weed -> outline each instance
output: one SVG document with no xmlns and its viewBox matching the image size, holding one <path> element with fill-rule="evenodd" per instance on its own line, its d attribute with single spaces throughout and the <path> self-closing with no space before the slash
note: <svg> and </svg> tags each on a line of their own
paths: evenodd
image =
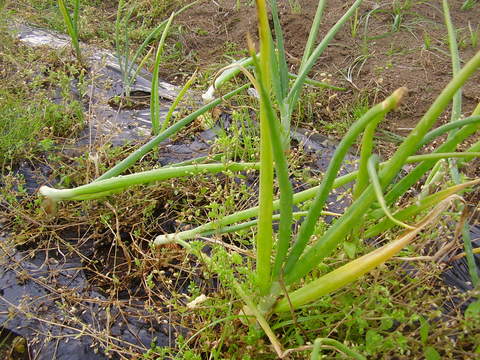
<svg viewBox="0 0 480 360">
<path fill-rule="evenodd" d="M 470 22 L 468 22 L 468 26 L 470 37 L 470 44 L 475 50 L 478 46 L 479 42 L 478 42 L 480 34 L 480 24 L 477 24 L 476 28 L 473 28 Z"/>
<path fill-rule="evenodd" d="M 429 50 L 431 49 L 432 41 L 430 34 L 428 32 L 424 31 L 423 34 L 423 46 L 425 50 Z"/>
<path fill-rule="evenodd" d="M 4 34 L 2 40 L 3 51 L 10 53 L 12 57 L 5 57 L 1 62 L 4 71 L 0 93 L 0 115 L 3 119 L 0 123 L 0 162 L 2 169 L 16 159 L 26 156 L 31 156 L 37 152 L 45 150 L 46 144 L 54 144 L 50 137 L 66 137 L 78 133 L 83 127 L 83 104 L 72 98 L 69 78 L 66 74 L 71 68 L 60 69 L 49 72 L 47 77 L 39 76 L 32 77 L 32 68 L 18 63 L 18 58 L 37 59 L 37 71 L 44 66 L 39 55 L 34 51 L 25 49 L 14 42 L 8 35 Z M 54 103 L 51 99 L 60 94 L 59 103 Z M 17 67 L 23 68 L 17 72 Z"/>
<path fill-rule="evenodd" d="M 289 5 L 292 12 L 292 13 L 296 14 L 300 14 L 302 9 L 301 6 L 301 5 L 298 0 L 287 0 L 289 1 Z"/>
<path fill-rule="evenodd" d="M 463 10 L 469 10 L 473 8 L 477 2 L 477 0 L 466 0 L 463 4 L 461 8 Z"/>
<path fill-rule="evenodd" d="M 142 68 L 135 63 L 144 57 L 140 64 L 144 63 L 149 54 L 143 55 L 147 47 L 152 42 L 162 33 L 155 63 L 158 71 L 159 62 L 161 57 L 163 46 L 170 25 L 174 17 L 180 14 L 201 0 L 194 1 L 177 11 L 172 13 L 169 19 L 161 22 L 152 30 L 151 30 L 131 57 L 131 47 L 130 40 L 131 26 L 130 22 L 137 5 L 127 0 L 120 0 L 118 6 L 115 27 L 115 41 L 117 56 L 120 66 L 124 88 L 124 92 L 126 96 L 130 96 L 131 87 L 135 81 L 138 71 Z M 159 126 L 155 125 L 154 132 L 158 132 Z"/>
</svg>

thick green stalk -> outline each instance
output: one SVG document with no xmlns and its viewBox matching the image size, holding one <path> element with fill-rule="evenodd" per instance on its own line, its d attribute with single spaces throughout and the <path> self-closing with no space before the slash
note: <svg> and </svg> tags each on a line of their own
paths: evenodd
<svg viewBox="0 0 480 360">
<path fill-rule="evenodd" d="M 182 88 L 171 105 L 167 114 L 160 130 L 162 133 L 167 128 L 169 124 L 175 110 L 180 102 L 184 97 L 187 92 L 196 79 L 197 71 L 194 72 L 194 73 Z"/>
<path fill-rule="evenodd" d="M 271 267 L 270 260 L 272 251 L 273 235 L 272 225 L 273 199 L 273 160 L 272 147 L 268 122 L 266 104 L 261 100 L 260 107 L 260 163 L 261 165 L 259 185 L 259 218 L 257 238 L 256 243 L 257 265 L 257 275 L 260 293 L 265 295 L 269 290 L 271 282 Z M 260 42 L 260 81 L 268 93 L 270 93 L 271 83 L 270 64 L 269 66 L 271 51 L 271 36 L 268 21 L 267 9 L 265 0 L 256 0 Z"/>
<path fill-rule="evenodd" d="M 286 275 L 295 269 L 298 260 L 304 250 L 314 231 L 316 223 L 323 208 L 346 153 L 360 133 L 364 130 L 365 126 L 372 121 L 381 119 L 387 113 L 398 106 L 399 103 L 406 92 L 405 88 L 398 89 L 390 96 L 381 103 L 373 107 L 368 111 L 358 120 L 353 124 L 336 149 L 327 169 L 317 194 L 309 210 L 309 214 L 301 225 L 298 233 L 296 242 L 293 247 L 288 257 L 285 271 Z"/>
<path fill-rule="evenodd" d="M 43 185 L 39 190 L 40 194 L 55 201 L 66 200 L 82 200 L 83 196 L 87 196 L 90 200 L 95 194 L 120 190 L 135 185 L 139 185 L 172 178 L 182 177 L 195 175 L 203 173 L 215 173 L 223 171 L 240 171 L 260 168 L 258 163 L 222 163 L 218 164 L 203 164 L 189 165 L 181 167 L 168 167 L 141 172 L 128 175 L 111 178 L 94 182 L 71 189 L 54 189 Z"/>
<path fill-rule="evenodd" d="M 374 140 L 375 131 L 379 122 L 384 118 L 380 117 L 382 118 L 376 119 L 367 125 L 364 132 L 361 143 L 361 147 L 360 156 L 357 179 L 353 192 L 353 198 L 354 200 L 358 198 L 368 185 L 369 181 L 367 166 L 368 160 L 371 156 L 374 144 Z"/>
<path fill-rule="evenodd" d="M 381 247 L 330 272 L 311 282 L 299 289 L 289 294 L 289 299 L 284 298 L 277 302 L 272 311 L 276 313 L 289 311 L 292 307 L 295 309 L 303 305 L 316 300 L 320 297 L 330 293 L 356 280 L 376 267 L 390 259 L 416 238 L 416 235 L 435 220 L 450 204 L 453 200 L 458 198 L 458 196 L 454 196 L 437 205 L 413 230 L 406 233 L 396 240 Z"/>
<path fill-rule="evenodd" d="M 250 84 L 246 84 L 233 91 L 205 105 L 201 108 L 190 114 L 181 120 L 177 122 L 145 144 L 98 178 L 94 181 L 98 181 L 110 178 L 120 174 L 144 156 L 144 155 L 157 146 L 163 141 L 175 134 L 199 116 L 220 104 L 223 101 L 228 99 L 236 95 L 250 86 Z"/>
<path fill-rule="evenodd" d="M 453 24 L 450 14 L 448 2 L 447 0 L 442 0 L 444 14 L 448 35 L 448 40 L 452 63 L 452 73 L 455 77 L 461 69 L 456 36 L 456 30 Z M 455 122 L 459 120 L 461 116 L 462 104 L 462 90 L 461 87 L 453 97 L 452 107 L 451 122 Z M 450 172 L 456 184 L 460 182 L 460 177 L 456 163 L 450 160 L 449 162 L 450 166 Z M 451 138 L 455 134 L 456 130 L 454 130 L 449 133 L 448 138 Z"/>
<path fill-rule="evenodd" d="M 172 13 L 164 29 L 157 49 L 153 72 L 152 77 L 151 88 L 151 92 L 150 109 L 151 115 L 152 135 L 158 135 L 160 131 L 160 114 L 159 91 L 158 87 L 159 79 L 159 69 L 164 46 L 167 35 L 175 14 L 176 13 Z"/>
<path fill-rule="evenodd" d="M 305 82 L 307 75 L 315 64 L 316 62 L 333 38 L 338 32 L 347 20 L 354 14 L 355 10 L 359 7 L 363 0 L 356 0 L 346 13 L 342 17 L 328 32 L 309 57 L 294 83 L 287 97 L 287 102 L 288 102 L 290 111 L 293 111 L 297 102 L 302 88 Z"/>
<path fill-rule="evenodd" d="M 383 186 L 391 182 L 405 163 L 407 158 L 415 151 L 419 143 L 423 138 L 447 106 L 456 92 L 472 75 L 477 70 L 480 65 L 480 52 L 478 52 L 450 82 L 445 88 L 409 135 L 399 147 L 380 174 L 380 178 Z M 327 256 L 343 241 L 353 225 L 364 222 L 363 216 L 375 200 L 375 194 L 371 186 L 364 191 L 364 192 L 358 200 L 354 202 L 346 212 L 343 217 L 336 221 L 312 247 L 300 258 L 295 267 L 288 272 L 285 278 L 286 283 L 290 284 L 300 279 L 313 269 L 323 258 Z"/>
<path fill-rule="evenodd" d="M 314 19 L 312 25 L 310 29 L 309 35 L 304 51 L 300 67 L 299 74 L 304 69 L 309 59 L 312 54 L 318 34 L 324 10 L 326 4 L 326 0 L 319 0 Z"/>
<path fill-rule="evenodd" d="M 293 189 L 289 179 L 289 172 L 287 160 L 284 151 L 284 144 L 279 122 L 277 118 L 271 101 L 267 91 L 260 81 L 259 88 L 261 101 L 265 108 L 265 115 L 268 123 L 269 135 L 271 142 L 275 164 L 276 173 L 280 191 L 280 219 L 277 251 L 272 272 L 272 281 L 278 280 L 288 249 L 290 245 L 293 207 Z M 260 70 L 258 63 L 255 62 L 258 70 Z"/>
<path fill-rule="evenodd" d="M 72 44 L 78 61 L 81 65 L 83 62 L 79 41 L 78 23 L 80 3 L 79 0 L 75 0 L 73 15 L 73 20 L 67 8 L 64 0 L 58 0 L 59 9 L 61 13 L 67 29 L 67 31 L 71 39 Z"/>
<path fill-rule="evenodd" d="M 480 115 L 472 116 L 459 120 L 445 124 L 429 132 L 419 144 L 418 149 L 429 143 L 434 139 L 448 132 L 453 129 L 457 129 L 460 127 L 471 124 L 478 124 L 480 121 Z"/>
</svg>

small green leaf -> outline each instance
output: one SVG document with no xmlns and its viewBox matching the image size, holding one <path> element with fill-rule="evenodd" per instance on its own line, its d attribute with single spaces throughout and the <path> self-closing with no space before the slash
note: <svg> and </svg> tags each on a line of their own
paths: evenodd
<svg viewBox="0 0 480 360">
<path fill-rule="evenodd" d="M 380 328 L 381 330 L 385 330 L 387 331 L 393 328 L 394 324 L 394 322 L 392 318 L 385 318 L 387 319 L 382 319 Z"/>
<path fill-rule="evenodd" d="M 355 258 L 357 247 L 356 243 L 348 241 L 345 241 L 344 244 L 344 248 L 345 252 L 350 259 L 351 259 Z"/>
<path fill-rule="evenodd" d="M 427 320 L 426 320 L 422 317 L 419 318 L 421 326 L 420 327 L 419 331 L 421 340 L 423 344 L 426 344 L 427 338 L 428 340 L 428 335 L 430 327 L 430 326 Z"/>
<path fill-rule="evenodd" d="M 366 334 L 366 350 L 371 354 L 375 353 L 375 350 L 381 346 L 383 341 L 383 337 L 375 331 L 373 330 L 368 330 Z"/>
<path fill-rule="evenodd" d="M 243 260 L 240 254 L 233 252 L 231 256 L 232 263 L 238 265 L 242 264 Z"/>
<path fill-rule="evenodd" d="M 439 353 L 433 347 L 429 346 L 424 349 L 425 360 L 441 360 L 441 357 Z"/>
<path fill-rule="evenodd" d="M 465 318 L 472 318 L 476 317 L 480 315 L 480 300 L 477 300 L 469 305 L 466 310 L 465 313 Z"/>
</svg>

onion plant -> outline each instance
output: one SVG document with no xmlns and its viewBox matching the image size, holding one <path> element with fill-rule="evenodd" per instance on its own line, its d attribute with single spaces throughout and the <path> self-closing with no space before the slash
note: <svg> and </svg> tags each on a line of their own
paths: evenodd
<svg viewBox="0 0 480 360">
<path fill-rule="evenodd" d="M 269 1 L 275 32 L 275 42 L 273 42 L 271 31 L 268 33 L 270 44 L 267 55 L 269 59 L 270 72 L 276 74 L 271 80 L 272 99 L 278 108 L 282 126 L 280 130 L 284 149 L 289 148 L 291 120 L 292 115 L 296 108 L 303 87 L 307 84 L 319 87 L 323 87 L 341 91 L 346 89 L 309 79 L 307 76 L 334 37 L 359 7 L 363 0 L 356 0 L 346 12 L 327 33 L 319 43 L 315 44 L 317 38 L 324 9 L 326 4 L 326 0 L 319 0 L 318 5 L 299 69 L 298 75 L 289 73 L 286 58 L 283 33 L 280 23 L 276 0 Z M 246 67 L 253 64 L 253 56 L 234 62 L 216 79 L 214 83 L 203 96 L 204 100 L 208 101 L 212 99 L 215 89 L 238 73 L 238 67 Z"/>
<path fill-rule="evenodd" d="M 168 27 L 171 22 L 170 18 L 159 23 L 148 35 L 142 43 L 131 56 L 130 39 L 128 26 L 134 9 L 134 4 L 128 2 L 128 0 L 119 0 L 115 25 L 115 44 L 117 56 L 122 76 L 122 80 L 124 88 L 124 95 L 129 96 L 131 88 L 142 66 L 137 66 L 137 63 L 143 56 L 147 47 L 159 36 L 165 38 L 168 32 Z M 195 0 L 172 14 L 172 17 L 177 16 L 202 0 Z M 161 55 L 161 49 L 159 54 L 157 50 L 157 55 Z M 158 49 L 163 48 L 160 45 Z M 140 63 L 144 63 L 143 59 Z"/>
<path fill-rule="evenodd" d="M 377 124 L 392 110 L 396 108 L 406 95 L 406 89 L 400 88 L 382 102 L 374 106 L 353 124 L 338 146 L 320 185 L 302 199 L 314 197 L 297 233 L 291 234 L 294 199 L 302 196 L 293 195 L 285 151 L 285 132 L 287 127 L 282 116 L 289 113 L 278 102 L 278 94 L 286 93 L 281 79 L 288 79 L 288 73 L 282 65 L 282 51 L 273 51 L 274 45 L 268 24 L 267 5 L 265 1 L 257 0 L 257 9 L 259 22 L 260 56 L 251 48 L 252 61 L 257 75 L 254 84 L 260 96 L 260 191 L 258 208 L 246 210 L 216 221 L 217 228 L 258 215 L 256 243 L 256 265 L 258 294 L 249 294 L 236 285 L 236 289 L 247 304 L 249 314 L 254 314 L 277 350 L 278 343 L 265 321 L 271 314 L 291 311 L 354 281 L 367 272 L 391 258 L 410 242 L 426 227 L 432 224 L 453 201 L 459 199 L 455 194 L 480 183 L 478 179 L 449 187 L 435 194 L 430 195 L 403 209 L 388 210 L 393 203 L 424 176 L 440 158 L 462 157 L 469 158 L 468 153 L 452 153 L 459 143 L 479 128 L 479 119 L 474 116 L 461 124 L 456 122 L 429 132 L 443 112 L 464 84 L 480 66 L 480 53 L 476 54 L 454 77 L 437 98 L 416 126 L 400 145 L 394 155 L 376 171 L 375 166 L 375 157 L 372 153 L 372 137 Z M 351 229 L 363 224 L 369 225 L 371 236 L 397 226 L 408 228 L 398 239 L 331 272 L 308 282 L 304 278 L 313 270 L 343 242 L 347 239 Z M 360 165 L 357 174 L 348 176 L 348 180 L 356 180 L 355 201 L 323 234 L 315 234 L 315 226 L 325 205 L 328 195 L 334 186 L 345 181 L 347 177 L 335 179 L 347 151 L 363 131 Z M 212 226 L 206 224 L 187 232 L 157 236 L 155 243 L 177 242 L 191 249 L 185 240 L 205 231 L 212 230 Z M 424 145 L 428 144 L 440 133 L 459 128 L 433 154 L 413 155 Z M 418 170 L 395 182 L 405 164 L 412 161 L 420 162 Z M 306 77 L 306 70 L 313 66 L 318 46 L 311 54 L 300 68 L 299 80 Z M 273 202 L 273 169 L 274 167 L 280 192 L 280 201 Z M 278 233 L 274 234 L 272 225 L 274 208 L 280 211 Z M 279 25 L 275 19 L 275 1 L 271 3 L 278 49 Z M 296 83 L 290 93 L 291 99 L 298 99 L 301 83 Z M 431 207 L 435 208 L 419 222 L 418 217 Z M 374 227 L 371 221 L 375 221 L 382 226 Z"/>
<path fill-rule="evenodd" d="M 456 30 L 452 21 L 450 14 L 449 6 L 447 1 L 443 0 L 442 4 L 443 6 L 444 16 L 448 34 L 450 51 L 452 62 L 452 70 L 454 76 L 460 71 L 460 59 L 458 51 L 458 47 L 456 37 Z M 467 262 L 471 276 L 472 284 L 476 287 L 479 282 L 479 278 L 476 269 L 474 258 L 472 251 L 472 246 L 470 236 L 470 225 L 465 221 L 462 225 L 462 236 L 464 244 L 464 248 L 467 256 Z M 452 105 L 452 111 L 451 122 L 455 122 L 460 121 L 462 106 L 462 93 L 460 88 L 455 95 Z M 457 164 L 454 160 L 450 160 L 449 167 L 453 180 L 458 184 L 460 180 Z M 455 135 L 456 129 L 449 133 L 449 138 Z"/>
<path fill-rule="evenodd" d="M 150 109 L 151 113 L 152 135 L 158 135 L 160 128 L 160 110 L 158 85 L 159 79 L 159 71 L 161 59 L 166 38 L 167 35 L 175 14 L 176 13 L 172 13 L 166 24 L 161 37 L 157 50 L 155 60 L 152 80 L 151 87 L 151 92 Z"/>
<path fill-rule="evenodd" d="M 373 152 L 373 135 L 378 124 L 407 97 L 407 89 L 400 88 L 371 108 L 352 125 L 338 145 L 320 184 L 313 188 L 294 194 L 290 180 L 288 157 L 288 138 L 290 117 L 309 72 L 328 43 L 342 25 L 362 2 L 357 0 L 342 18 L 319 44 L 315 45 L 320 20 L 326 1 L 320 0 L 299 73 L 291 87 L 275 0 L 269 1 L 276 37 L 274 43 L 268 19 L 268 8 L 266 0 L 256 0 L 260 43 L 259 56 L 251 41 L 249 45 L 251 61 L 256 76 L 246 73 L 259 94 L 260 164 L 218 164 L 175 166 L 122 177 L 118 175 L 167 137 L 173 134 L 203 112 L 217 105 L 222 99 L 216 99 L 192 114 L 171 126 L 91 184 L 68 190 L 58 190 L 42 187 L 41 193 L 53 201 L 68 199 L 87 199 L 110 194 L 134 183 L 146 183 L 172 176 L 185 176 L 195 171 L 241 170 L 248 168 L 260 168 L 259 206 L 238 212 L 183 232 L 158 235 L 154 241 L 155 245 L 176 242 L 207 262 L 211 271 L 219 268 L 212 259 L 188 241 L 200 235 L 233 231 L 255 225 L 256 275 L 255 284 L 241 284 L 237 276 L 228 281 L 246 305 L 245 313 L 254 316 L 281 358 L 284 354 L 281 345 L 268 323 L 268 319 L 275 314 L 291 312 L 353 282 L 374 268 L 389 260 L 410 243 L 426 228 L 434 223 L 448 207 L 458 205 L 461 192 L 480 183 L 480 179 L 453 181 L 453 185 L 444 180 L 445 184 L 440 191 L 423 197 L 401 208 L 396 204 L 405 193 L 424 178 L 440 159 L 463 158 L 463 164 L 480 155 L 478 142 L 464 152 L 455 152 L 459 144 L 480 128 L 480 114 L 475 112 L 471 117 L 431 130 L 465 83 L 480 67 L 480 51 L 456 73 L 388 161 L 379 164 Z M 404 229 L 396 239 L 373 251 L 355 259 L 328 273 L 312 277 L 312 272 L 348 238 L 352 228 L 365 229 L 359 236 L 361 240 L 399 227 Z M 349 182 L 355 182 L 352 203 L 324 232 L 318 232 L 316 225 L 324 212 L 327 199 L 332 190 Z M 338 173 L 348 151 L 358 138 L 361 148 L 358 171 L 338 178 Z M 421 148 L 443 133 L 450 133 L 447 139 L 430 154 L 418 154 Z M 408 163 L 419 163 L 412 171 L 401 178 L 403 166 Z M 315 342 L 315 357 L 320 343 L 336 343 L 333 339 L 322 339 Z M 276 176 L 280 198 L 274 201 L 274 180 Z M 303 212 L 294 212 L 294 204 L 303 203 L 305 208 Z M 299 221 L 298 231 L 292 232 L 293 219 Z M 248 86 L 246 85 L 225 96 L 233 96 Z M 274 231 L 273 221 L 279 221 L 278 231 Z"/>
<path fill-rule="evenodd" d="M 80 64 L 83 64 L 79 40 L 79 18 L 80 4 L 80 0 L 74 0 L 73 17 L 68 10 L 64 0 L 58 0 L 59 9 L 61 13 L 68 33 L 71 39 L 71 42 L 77 59 Z"/>
</svg>

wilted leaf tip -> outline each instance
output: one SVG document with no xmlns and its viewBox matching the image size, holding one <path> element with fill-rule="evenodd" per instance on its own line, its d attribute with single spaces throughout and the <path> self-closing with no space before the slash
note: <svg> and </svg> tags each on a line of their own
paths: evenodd
<svg viewBox="0 0 480 360">
<path fill-rule="evenodd" d="M 397 109 L 401 102 L 408 92 L 408 89 L 405 87 L 400 87 L 393 92 L 391 96 L 382 103 L 384 109 Z"/>
</svg>

